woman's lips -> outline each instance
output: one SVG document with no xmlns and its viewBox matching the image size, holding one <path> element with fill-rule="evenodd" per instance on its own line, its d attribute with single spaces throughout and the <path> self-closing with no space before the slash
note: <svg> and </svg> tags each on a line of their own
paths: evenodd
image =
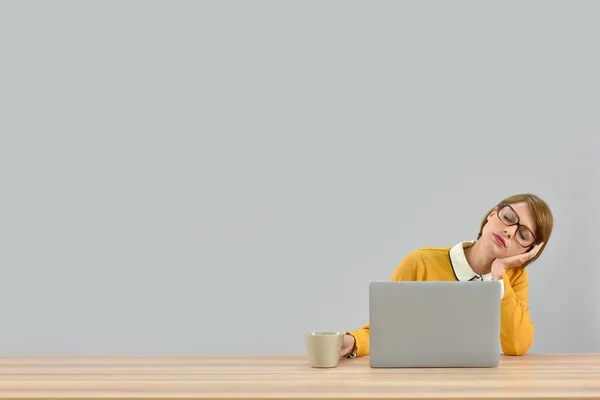
<svg viewBox="0 0 600 400">
<path fill-rule="evenodd" d="M 497 242 L 504 247 L 506 247 L 506 244 L 503 238 L 498 235 L 494 233 L 494 237 Z"/>
</svg>

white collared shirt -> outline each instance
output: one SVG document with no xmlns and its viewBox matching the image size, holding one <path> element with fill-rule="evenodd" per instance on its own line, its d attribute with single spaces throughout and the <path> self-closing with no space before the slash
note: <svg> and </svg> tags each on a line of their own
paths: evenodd
<svg viewBox="0 0 600 400">
<path fill-rule="evenodd" d="M 483 275 L 475 273 L 471 266 L 469 264 L 464 253 L 464 249 L 473 246 L 476 241 L 464 241 L 451 248 L 450 253 L 450 258 L 457 280 L 462 281 L 470 281 L 474 280 L 485 281 L 489 281 L 493 280 L 491 272 Z M 501 285 L 501 299 L 504 295 L 504 282 L 502 278 L 499 282 Z"/>
</svg>

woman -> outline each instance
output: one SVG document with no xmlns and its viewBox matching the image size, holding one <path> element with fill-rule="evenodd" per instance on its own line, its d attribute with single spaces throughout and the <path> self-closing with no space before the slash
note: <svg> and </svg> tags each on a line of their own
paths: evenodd
<svg viewBox="0 0 600 400">
<path fill-rule="evenodd" d="M 534 194 L 518 194 L 505 199 L 488 212 L 481 224 L 480 230 L 476 241 L 462 242 L 451 248 L 440 248 L 426 247 L 412 252 L 400 263 L 391 277 L 391 281 L 445 281 L 494 280 L 502 282 L 501 319 L 500 339 L 503 352 L 507 355 L 524 355 L 530 348 L 533 341 L 534 327 L 531 320 L 528 305 L 528 277 L 525 267 L 539 257 L 552 232 L 553 224 L 553 216 L 547 204 Z M 344 337 L 340 355 L 351 358 L 369 354 L 369 323 L 361 329 L 349 332 Z"/>
</svg>

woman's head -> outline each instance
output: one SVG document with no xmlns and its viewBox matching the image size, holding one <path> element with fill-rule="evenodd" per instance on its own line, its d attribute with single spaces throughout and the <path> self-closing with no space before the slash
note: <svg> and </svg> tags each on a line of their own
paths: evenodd
<svg viewBox="0 0 600 400">
<path fill-rule="evenodd" d="M 525 253 L 537 244 L 544 242 L 544 246 L 533 259 L 525 263 L 523 268 L 540 256 L 550 237 L 553 227 L 553 216 L 547 204 L 534 194 L 517 194 L 503 200 L 488 212 L 482 222 L 478 236 L 478 240 L 494 254 L 494 258 L 501 258 Z"/>
</svg>

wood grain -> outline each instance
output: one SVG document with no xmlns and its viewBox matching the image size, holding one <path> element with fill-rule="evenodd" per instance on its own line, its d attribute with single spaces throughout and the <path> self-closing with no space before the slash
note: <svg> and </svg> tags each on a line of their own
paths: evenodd
<svg viewBox="0 0 600 400">
<path fill-rule="evenodd" d="M 371 369 L 367 357 L 352 360 L 342 359 L 337 369 L 310 369 L 305 356 L 53 356 L 0 356 L 0 399 L 259 399 L 373 399 L 378 398 L 427 399 L 460 398 L 478 399 L 489 398 L 497 399 L 506 398 L 523 399 L 600 398 L 600 354 L 576 354 L 572 355 L 530 355 L 522 357 L 502 357 L 500 367 L 488 369 Z"/>
</svg>

